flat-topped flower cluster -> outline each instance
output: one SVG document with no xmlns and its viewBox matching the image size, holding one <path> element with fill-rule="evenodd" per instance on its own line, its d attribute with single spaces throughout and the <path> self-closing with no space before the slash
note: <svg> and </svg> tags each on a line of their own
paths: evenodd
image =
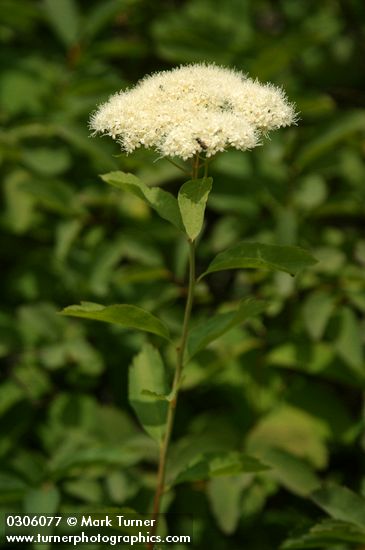
<svg viewBox="0 0 365 550">
<path fill-rule="evenodd" d="M 178 67 L 172 70 L 160 72 L 144 78 L 132 89 L 116 93 L 91 116 L 90 126 L 93 132 L 108 135 L 120 142 L 122 149 L 128 153 L 142 146 L 155 149 L 163 156 L 180 157 L 185 160 L 191 158 L 197 153 L 203 153 L 208 157 L 231 147 L 241 150 L 250 149 L 260 144 L 261 135 L 277 128 L 294 124 L 296 116 L 293 105 L 288 101 L 284 92 L 272 84 L 262 84 L 247 77 L 242 73 L 234 70 L 207 64 L 195 64 Z"/>
</svg>

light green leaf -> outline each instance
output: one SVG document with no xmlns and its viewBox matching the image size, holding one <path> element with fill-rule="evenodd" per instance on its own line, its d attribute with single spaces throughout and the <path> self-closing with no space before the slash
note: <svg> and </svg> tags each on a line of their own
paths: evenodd
<svg viewBox="0 0 365 550">
<path fill-rule="evenodd" d="M 227 269 L 256 268 L 287 272 L 294 275 L 299 271 L 316 263 L 316 261 L 309 252 L 298 247 L 262 244 L 253 242 L 244 242 L 218 254 L 210 264 L 207 270 L 201 276 L 201 278 L 210 273 Z"/>
<path fill-rule="evenodd" d="M 313 526 L 306 532 L 301 535 L 292 537 L 286 540 L 281 547 L 282 550 L 296 550 L 308 548 L 314 548 L 316 549 L 331 546 L 336 543 L 344 543 L 365 544 L 365 530 L 346 522 L 327 519 Z"/>
<path fill-rule="evenodd" d="M 254 316 L 264 310 L 265 306 L 265 302 L 252 299 L 245 299 L 240 302 L 238 309 L 232 312 L 217 315 L 212 317 L 203 323 L 195 327 L 189 332 L 187 345 L 190 358 L 203 349 L 211 342 L 218 338 L 235 326 L 244 322 L 249 318 Z"/>
<path fill-rule="evenodd" d="M 248 476 L 241 474 L 237 476 L 218 477 L 214 478 L 209 481 L 207 493 L 212 511 L 217 523 L 222 531 L 226 534 L 231 535 L 236 529 L 242 512 L 242 508 L 241 504 L 243 491 L 249 480 Z"/>
<path fill-rule="evenodd" d="M 53 515 L 57 512 L 60 502 L 60 494 L 58 488 L 51 484 L 44 484 L 42 487 L 31 489 L 26 493 L 24 500 L 24 512 L 27 514 L 46 514 Z M 51 543 L 42 544 L 41 543 L 32 545 L 35 550 L 40 550 L 44 549 L 47 550 L 51 547 Z M 47 525 L 42 528 L 42 534 L 46 536 L 51 534 L 53 530 L 53 525 L 47 526 Z M 31 526 L 30 529 L 30 533 L 34 534 L 39 532 L 39 527 Z"/>
<path fill-rule="evenodd" d="M 91 479 L 74 479 L 67 481 L 63 483 L 63 491 L 67 494 L 78 499 L 95 505 L 102 501 L 103 497 L 103 489 L 99 481 Z"/>
<path fill-rule="evenodd" d="M 282 450 L 274 448 L 270 448 L 260 453 L 260 457 L 271 469 L 270 474 L 289 490 L 301 496 L 307 496 L 321 484 L 319 479 L 309 465 L 304 461 Z"/>
<path fill-rule="evenodd" d="M 348 307 L 343 307 L 340 313 L 340 330 L 335 344 L 335 348 L 338 354 L 351 369 L 364 376 L 365 372 L 364 367 L 364 360 L 362 336 L 359 324 L 353 311 Z"/>
<path fill-rule="evenodd" d="M 186 469 L 179 473 L 174 482 L 174 484 L 208 479 L 220 476 L 235 475 L 243 472 L 248 473 L 261 472 L 267 470 L 267 466 L 254 457 L 234 451 L 229 452 L 209 452 L 200 454 Z"/>
<path fill-rule="evenodd" d="M 304 303 L 302 311 L 304 323 L 307 331 L 313 340 L 320 340 L 322 337 L 325 329 L 333 311 L 335 306 L 335 300 L 333 296 L 327 292 L 322 290 L 318 290 L 310 294 Z"/>
<path fill-rule="evenodd" d="M 171 391 L 170 394 L 159 394 L 153 391 L 152 391 L 145 389 L 142 392 L 142 394 L 150 397 L 155 400 L 170 401 L 173 399 L 173 394 Z"/>
<path fill-rule="evenodd" d="M 311 498 L 318 506 L 329 514 L 333 518 L 337 520 L 347 521 L 364 529 L 365 523 L 365 498 L 356 494 L 347 488 L 333 484 L 319 489 L 312 493 Z"/>
<path fill-rule="evenodd" d="M 4 177 L 3 186 L 6 209 L 4 214 L 4 221 L 9 228 L 16 233 L 21 234 L 28 230 L 32 224 L 34 213 L 34 198 L 28 194 L 24 188 L 24 185 L 29 183 L 31 185 L 30 177 L 28 173 L 20 170 L 17 170 L 10 173 L 8 176 Z"/>
<path fill-rule="evenodd" d="M 207 200 L 212 187 L 212 178 L 203 178 L 201 179 L 191 180 L 184 183 L 179 192 L 178 197 L 178 203 L 183 223 L 188 236 L 193 242 L 199 234 L 202 228 Z"/>
<path fill-rule="evenodd" d="M 326 443 L 329 433 L 328 425 L 320 419 L 299 408 L 284 403 L 279 405 L 258 421 L 249 434 L 247 439 L 248 451 L 252 452 L 256 455 L 263 456 L 261 453 L 272 448 L 281 449 L 288 453 L 308 461 L 316 468 L 322 468 L 326 466 L 328 459 L 328 451 Z"/>
<path fill-rule="evenodd" d="M 23 162 L 32 170 L 44 176 L 56 176 L 66 171 L 71 166 L 71 156 L 66 148 L 36 147 L 24 149 L 22 156 Z"/>
<path fill-rule="evenodd" d="M 79 14 L 75 0 L 44 0 L 45 10 L 49 20 L 55 31 L 66 47 L 70 47 L 78 41 L 80 26 L 80 19 Z"/>
<path fill-rule="evenodd" d="M 168 391 L 168 386 L 165 368 L 160 355 L 158 351 L 149 344 L 145 344 L 142 350 L 135 358 L 129 369 L 129 401 L 136 413 L 140 422 L 148 434 L 154 439 L 160 443 L 164 435 L 167 415 L 168 405 L 166 401 L 158 399 L 153 395 L 146 394 L 146 391 L 159 395 L 165 395 Z"/>
<path fill-rule="evenodd" d="M 46 484 L 43 486 L 35 489 L 31 489 L 26 493 L 24 501 L 24 509 L 25 513 L 46 513 L 53 514 L 57 511 L 60 501 L 60 495 L 58 490 L 55 486 Z"/>
<path fill-rule="evenodd" d="M 73 305 L 65 308 L 59 313 L 63 315 L 83 318 L 121 325 L 127 328 L 133 328 L 156 334 L 164 338 L 169 339 L 169 331 L 165 324 L 156 317 L 147 311 L 137 306 L 126 304 L 121 304 L 106 306 L 89 302 L 81 302 L 81 305 Z"/>
<path fill-rule="evenodd" d="M 112 446 L 108 445 L 89 446 L 88 448 L 76 448 L 67 449 L 67 451 L 54 456 L 50 464 L 53 477 L 64 479 L 68 474 L 76 470 L 81 470 L 93 469 L 97 466 L 109 467 L 110 471 L 113 467 L 129 467 L 136 464 L 141 461 L 150 461 L 154 459 L 156 453 L 155 444 L 146 435 L 142 434 L 139 436 L 131 437 L 121 444 Z"/>
<path fill-rule="evenodd" d="M 181 231 L 184 231 L 184 226 L 181 217 L 177 200 L 172 194 L 163 190 L 158 187 L 148 187 L 138 178 L 132 174 L 119 171 L 114 171 L 101 176 L 105 182 L 124 191 L 128 191 L 143 200 L 161 216 Z"/>
</svg>

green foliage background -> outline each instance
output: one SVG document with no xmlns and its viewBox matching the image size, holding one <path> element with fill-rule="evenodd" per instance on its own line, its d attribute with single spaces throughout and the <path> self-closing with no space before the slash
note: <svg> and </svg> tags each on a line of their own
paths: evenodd
<svg viewBox="0 0 365 550">
<path fill-rule="evenodd" d="M 88 114 L 110 94 L 133 83 L 144 74 L 188 62 L 207 61 L 238 68 L 263 81 L 268 80 L 283 86 L 300 111 L 299 126 L 278 132 L 252 153 L 226 152 L 211 165 L 214 184 L 208 203 L 207 221 L 199 251 L 198 270 L 202 272 L 216 253 L 243 239 L 275 244 L 295 244 L 311 250 L 320 263 L 296 277 L 255 270 L 214 273 L 198 285 L 195 320 L 207 318 L 218 308 L 223 311 L 248 295 L 269 300 L 268 310 L 257 319 L 231 331 L 195 357 L 186 373 L 171 453 L 170 478 L 178 476 L 199 454 L 241 450 L 262 459 L 272 469 L 258 474 L 245 473 L 176 485 L 165 503 L 166 510 L 195 514 L 195 548 L 269 550 L 278 548 L 365 549 L 365 491 L 363 393 L 365 385 L 364 340 L 365 285 L 364 188 L 365 123 L 364 96 L 365 8 L 361 0 L 280 0 L 225 0 L 151 1 L 140 0 L 1 0 L 0 154 L 3 201 L 1 216 L 2 300 L 0 319 L 0 352 L 3 362 L 0 392 L 0 501 L 2 511 L 50 512 L 103 507 L 128 507 L 142 512 L 149 509 L 154 488 L 157 446 L 140 428 L 127 401 L 127 368 L 147 337 L 113 326 L 57 316 L 57 311 L 81 299 L 108 304 L 133 303 L 161 316 L 175 335 L 182 318 L 185 293 L 186 248 L 183 239 L 140 200 L 107 187 L 97 175 L 116 169 L 133 172 L 149 185 L 162 185 L 175 192 L 183 181 L 178 170 L 150 151 L 124 157 L 110 139 L 88 138 Z M 168 366 L 173 367 L 174 348 L 165 353 Z M 324 481 L 325 489 L 312 493 Z M 158 347 L 158 336 L 149 339 Z"/>
</svg>

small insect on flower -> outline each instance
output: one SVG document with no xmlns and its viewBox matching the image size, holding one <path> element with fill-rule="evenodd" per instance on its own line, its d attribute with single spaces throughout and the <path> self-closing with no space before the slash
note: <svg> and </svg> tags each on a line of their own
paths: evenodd
<svg viewBox="0 0 365 550">
<path fill-rule="evenodd" d="M 198 137 L 197 136 L 196 140 L 199 144 L 201 146 L 202 150 L 207 150 L 208 148 L 208 146 Z"/>
<path fill-rule="evenodd" d="M 272 130 L 295 123 L 296 115 L 293 104 L 288 101 L 284 92 L 271 84 L 262 84 L 238 71 L 208 64 L 192 64 L 161 72 L 145 77 L 132 89 L 115 94 L 105 103 L 101 105 L 91 117 L 90 126 L 94 134 L 99 133 L 111 136 L 119 142 L 123 150 L 128 153 L 142 146 L 155 149 L 163 156 L 180 157 L 185 160 L 201 152 L 208 157 L 232 147 L 243 151 L 259 145 L 261 136 Z"/>
</svg>

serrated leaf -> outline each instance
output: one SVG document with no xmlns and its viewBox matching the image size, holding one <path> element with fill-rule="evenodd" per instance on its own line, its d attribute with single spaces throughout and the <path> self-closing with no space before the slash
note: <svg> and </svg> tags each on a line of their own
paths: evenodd
<svg viewBox="0 0 365 550">
<path fill-rule="evenodd" d="M 168 403 L 164 400 L 156 399 L 155 395 L 165 395 L 168 391 L 168 386 L 166 374 L 163 362 L 158 351 L 149 344 L 145 344 L 142 350 L 135 358 L 129 369 L 129 401 L 136 413 L 143 427 L 152 438 L 159 442 L 162 440 L 164 434 L 168 407 Z M 152 392 L 152 396 L 145 392 Z"/>
<path fill-rule="evenodd" d="M 319 489 L 312 493 L 311 498 L 318 506 L 329 514 L 333 518 L 337 520 L 346 521 L 356 525 L 362 528 L 365 526 L 365 498 L 356 494 L 349 489 L 348 488 L 333 484 Z"/>
<path fill-rule="evenodd" d="M 286 540 L 281 547 L 282 550 L 296 550 L 308 548 L 313 548 L 317 549 L 330 544 L 339 543 L 353 543 L 361 544 L 365 543 L 365 530 L 346 522 L 331 520 L 325 520 L 320 523 L 313 526 L 307 531 L 300 535 L 294 536 Z"/>
<path fill-rule="evenodd" d="M 202 228 L 207 200 L 212 187 L 212 178 L 203 178 L 188 181 L 184 183 L 179 192 L 178 197 L 178 203 L 183 223 L 187 234 L 193 242 L 199 234 Z"/>
<path fill-rule="evenodd" d="M 137 306 L 126 304 L 119 304 L 107 306 L 90 302 L 81 302 L 81 305 L 74 305 L 64 308 L 60 313 L 61 315 L 77 317 L 105 322 L 120 325 L 127 328 L 133 328 L 156 334 L 164 338 L 169 339 L 169 332 L 167 326 L 151 313 Z"/>
<path fill-rule="evenodd" d="M 259 268 L 277 271 L 282 271 L 294 275 L 301 270 L 307 267 L 314 265 L 316 261 L 310 253 L 302 248 L 290 246 L 270 245 L 252 242 L 243 242 L 232 247 L 218 254 L 210 264 L 207 269 L 201 276 L 201 278 L 210 273 L 228 269 Z"/>
<path fill-rule="evenodd" d="M 215 315 L 203 323 L 193 328 L 189 333 L 187 346 L 190 358 L 203 349 L 211 342 L 223 335 L 232 328 L 263 311 L 265 307 L 265 302 L 252 299 L 245 299 L 241 301 L 237 310 L 229 313 Z"/>
<path fill-rule="evenodd" d="M 124 191 L 128 191 L 143 200 L 161 216 L 181 231 L 184 231 L 184 226 L 181 217 L 178 203 L 176 199 L 172 194 L 157 187 L 149 187 L 143 183 L 140 179 L 132 174 L 119 171 L 115 171 L 100 176 L 106 183 Z"/>
<path fill-rule="evenodd" d="M 243 472 L 248 473 L 261 472 L 267 470 L 267 466 L 254 457 L 233 451 L 231 452 L 203 453 L 196 458 L 186 469 L 179 473 L 173 484 L 202 480 L 227 475 L 235 475 Z"/>
</svg>

